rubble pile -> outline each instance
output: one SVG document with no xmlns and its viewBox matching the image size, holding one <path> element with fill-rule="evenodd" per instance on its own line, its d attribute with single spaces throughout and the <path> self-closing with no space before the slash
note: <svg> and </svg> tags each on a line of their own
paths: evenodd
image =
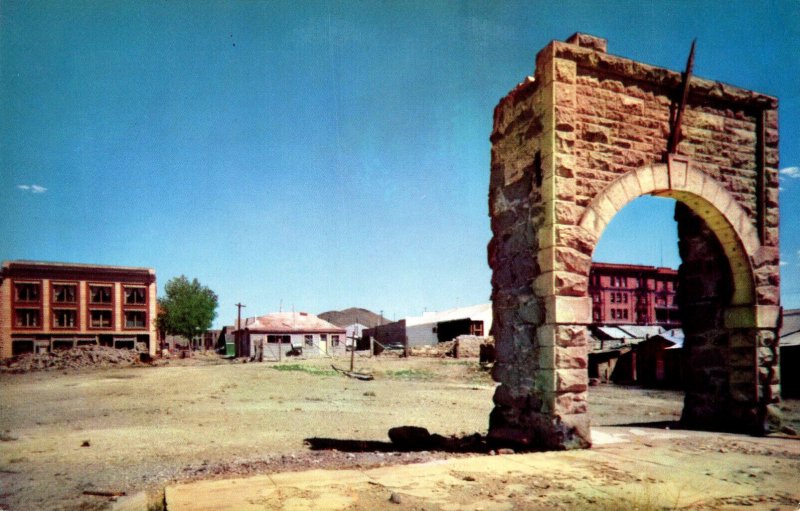
<svg viewBox="0 0 800 511">
<path fill-rule="evenodd" d="M 140 362 L 140 353 L 134 350 L 113 348 L 104 346 L 88 345 L 74 348 L 36 354 L 32 353 L 23 354 L 0 362 L 0 372 L 13 373 L 24 373 L 38 371 L 77 369 L 87 367 L 122 367 L 134 365 Z"/>
<path fill-rule="evenodd" d="M 458 345 L 458 358 L 479 358 L 481 351 L 481 346 L 489 345 L 493 347 L 494 343 L 493 337 L 485 337 L 464 335 L 458 337 L 452 341 L 442 342 L 435 345 L 431 345 L 412 347 L 410 351 L 412 356 L 440 358 L 451 357 L 456 357 L 456 345 Z"/>
</svg>

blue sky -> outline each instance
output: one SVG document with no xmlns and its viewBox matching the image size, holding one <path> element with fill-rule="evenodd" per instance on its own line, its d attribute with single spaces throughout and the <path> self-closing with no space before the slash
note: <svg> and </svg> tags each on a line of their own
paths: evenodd
<svg viewBox="0 0 800 511">
<path fill-rule="evenodd" d="M 695 74 L 779 97 L 781 122 L 783 305 L 800 308 L 800 135 L 800 58 L 800 2 L 666 2 L 486 2 L 74 1 L 2 1 L 0 12 L 0 259 L 28 259 L 155 267 L 160 286 L 179 274 L 197 278 L 220 295 L 219 325 L 235 318 L 235 302 L 247 303 L 247 316 L 292 308 L 315 313 L 359 305 L 394 318 L 488 301 L 491 286 L 485 250 L 490 234 L 487 201 L 492 111 L 498 100 L 534 69 L 535 53 L 553 39 L 563 40 L 578 30 L 607 38 L 610 53 L 677 70 L 683 69 L 692 38 L 698 38 Z M 670 201 L 641 198 L 624 209 L 610 225 L 595 253 L 596 260 L 675 265 L 679 263 Z"/>
</svg>

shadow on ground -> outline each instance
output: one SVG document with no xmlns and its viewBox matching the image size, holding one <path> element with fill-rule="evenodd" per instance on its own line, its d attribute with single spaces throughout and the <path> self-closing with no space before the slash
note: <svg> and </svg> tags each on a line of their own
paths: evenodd
<svg viewBox="0 0 800 511">
<path fill-rule="evenodd" d="M 672 420 L 674 421 L 639 422 L 612 424 L 606 424 L 610 427 L 631 427 L 655 429 L 685 430 L 691 429 L 682 425 L 680 421 Z"/>
<path fill-rule="evenodd" d="M 458 437 L 456 436 L 446 437 L 441 435 L 429 433 L 425 428 L 413 426 L 402 426 L 389 429 L 390 442 L 341 439 L 314 437 L 305 439 L 304 443 L 312 450 L 335 450 L 345 452 L 406 452 L 439 451 L 455 453 L 487 453 L 507 446 L 499 445 L 487 437 L 477 433 Z"/>
</svg>

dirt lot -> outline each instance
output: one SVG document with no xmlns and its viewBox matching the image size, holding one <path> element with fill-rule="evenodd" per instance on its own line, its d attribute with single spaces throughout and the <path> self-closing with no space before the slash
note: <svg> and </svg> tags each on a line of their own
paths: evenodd
<svg viewBox="0 0 800 511">
<path fill-rule="evenodd" d="M 276 363 L 246 364 L 200 358 L 153 367 L 86 369 L 78 371 L 0 375 L 0 482 L 0 510 L 103 509 L 110 499 L 83 493 L 155 491 L 172 481 L 317 468 L 367 467 L 470 455 L 458 453 L 424 452 L 393 453 L 376 443 L 367 452 L 313 451 L 304 440 L 314 438 L 388 443 L 387 430 L 400 425 L 416 425 L 445 436 L 486 433 L 494 384 L 474 360 L 403 359 L 391 356 L 373 359 L 359 358 L 356 367 L 375 372 L 375 381 L 357 381 L 341 376 L 330 368 L 330 360 Z M 590 388 L 590 402 L 593 425 L 614 425 L 677 420 L 681 407 L 681 393 L 602 386 Z M 787 401 L 784 412 L 795 428 L 800 428 L 800 404 Z M 345 367 L 346 359 L 335 362 Z"/>
</svg>

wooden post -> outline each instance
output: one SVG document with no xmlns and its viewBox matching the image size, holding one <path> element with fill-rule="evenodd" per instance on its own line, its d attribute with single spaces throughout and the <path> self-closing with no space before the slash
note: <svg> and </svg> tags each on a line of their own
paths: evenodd
<svg viewBox="0 0 800 511">
<path fill-rule="evenodd" d="M 354 360 L 355 348 L 356 348 L 355 344 L 356 340 L 355 335 L 354 335 L 351 342 L 351 352 L 350 367 L 350 371 L 353 372 L 354 370 Z"/>
<path fill-rule="evenodd" d="M 241 311 L 242 307 L 246 307 L 247 306 L 240 303 L 234 305 L 236 305 L 238 309 L 237 316 L 236 342 L 236 356 L 242 356 L 241 351 L 242 353 L 241 338 Z"/>
</svg>

